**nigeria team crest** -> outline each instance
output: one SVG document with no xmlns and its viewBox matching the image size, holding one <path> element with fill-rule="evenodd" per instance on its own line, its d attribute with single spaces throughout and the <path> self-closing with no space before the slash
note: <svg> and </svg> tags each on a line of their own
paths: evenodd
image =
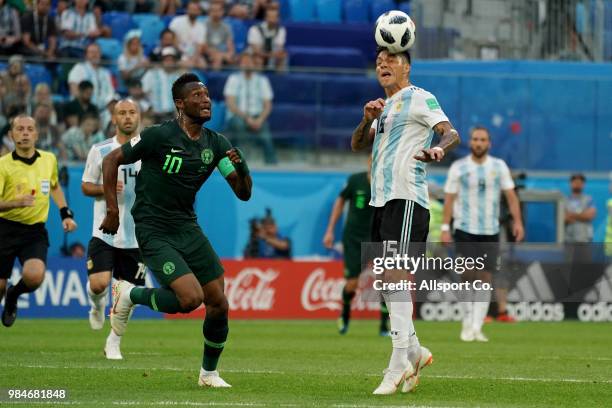
<svg viewBox="0 0 612 408">
<path fill-rule="evenodd" d="M 212 150 L 207 148 L 207 149 L 202 150 L 201 155 L 202 162 L 207 165 L 213 162 L 214 155 L 212 151 Z"/>
</svg>

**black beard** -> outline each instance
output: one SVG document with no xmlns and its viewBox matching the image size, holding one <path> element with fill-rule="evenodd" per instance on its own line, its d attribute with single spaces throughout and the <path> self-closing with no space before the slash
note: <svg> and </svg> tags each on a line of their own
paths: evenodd
<svg viewBox="0 0 612 408">
<path fill-rule="evenodd" d="M 471 148 L 471 153 L 477 158 L 481 158 L 488 153 L 488 150 L 484 150 L 483 152 L 479 154 L 477 153 L 472 149 Z"/>
</svg>

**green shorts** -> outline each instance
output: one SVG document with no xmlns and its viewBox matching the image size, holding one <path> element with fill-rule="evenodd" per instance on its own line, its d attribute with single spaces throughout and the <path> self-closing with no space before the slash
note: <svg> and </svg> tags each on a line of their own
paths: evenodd
<svg viewBox="0 0 612 408">
<path fill-rule="evenodd" d="M 344 264 L 344 275 L 346 279 L 358 278 L 362 271 L 361 258 L 361 248 L 362 238 L 349 234 L 345 234 L 342 241 L 343 242 Z M 367 243 L 367 237 L 362 241 Z"/>
<path fill-rule="evenodd" d="M 189 273 L 193 273 L 201 284 L 204 285 L 223 275 L 224 271 L 219 258 L 198 225 L 181 227 L 179 231 L 167 232 L 162 232 L 143 226 L 136 226 L 136 236 L 144 262 L 154 274 L 160 285 L 167 287 L 176 279 Z"/>
</svg>

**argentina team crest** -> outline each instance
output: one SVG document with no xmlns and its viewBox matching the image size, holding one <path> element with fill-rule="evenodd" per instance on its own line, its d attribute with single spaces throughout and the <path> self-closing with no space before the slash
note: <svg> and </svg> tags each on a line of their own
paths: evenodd
<svg viewBox="0 0 612 408">
<path fill-rule="evenodd" d="M 212 150 L 208 148 L 205 149 L 201 151 L 201 159 L 203 163 L 207 165 L 211 163 L 213 163 L 212 162 L 214 158 L 214 154 Z"/>
</svg>

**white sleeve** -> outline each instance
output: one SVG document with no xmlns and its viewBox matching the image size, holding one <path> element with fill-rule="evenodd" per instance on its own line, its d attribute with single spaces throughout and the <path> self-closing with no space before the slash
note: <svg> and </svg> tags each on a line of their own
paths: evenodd
<svg viewBox="0 0 612 408">
<path fill-rule="evenodd" d="M 267 77 L 262 75 L 262 95 L 261 95 L 263 100 L 270 101 L 273 99 L 273 91 L 271 87 L 270 83 Z"/>
<path fill-rule="evenodd" d="M 459 186 L 458 167 L 454 162 L 450 167 L 448 172 L 447 177 L 444 188 L 444 192 L 448 194 L 457 194 L 459 190 Z"/>
<path fill-rule="evenodd" d="M 511 190 L 513 190 L 515 187 L 514 181 L 513 181 L 511 173 L 506 163 L 502 160 L 500 160 L 501 168 L 501 187 L 502 191 Z"/>
<path fill-rule="evenodd" d="M 97 184 L 102 184 L 101 179 L 101 157 L 99 153 L 99 150 L 94 147 L 92 147 L 89 152 L 87 158 L 84 171 L 82 178 L 82 182 L 85 182 Z"/>
<path fill-rule="evenodd" d="M 150 70 L 145 73 L 145 74 L 142 78 L 142 88 L 144 93 L 148 95 L 152 90 L 152 88 L 151 83 L 150 85 L 152 75 Z"/>
<path fill-rule="evenodd" d="M 168 27 L 170 30 L 174 32 L 177 37 L 179 33 L 178 32 L 180 28 L 181 23 L 180 25 L 179 17 L 176 17 L 172 19 Z"/>
<path fill-rule="evenodd" d="M 68 30 L 72 31 L 73 29 L 73 18 L 74 14 L 72 12 L 68 10 L 62 14 L 60 22 L 61 26 L 60 29 L 63 30 Z"/>
<path fill-rule="evenodd" d="M 77 85 L 85 79 L 85 72 L 82 63 L 78 63 L 73 67 L 69 73 L 68 78 L 68 82 L 71 83 L 76 83 Z"/>
<path fill-rule="evenodd" d="M 92 14 L 94 13 L 88 13 L 87 24 L 88 24 L 87 29 L 87 33 L 90 33 L 98 29 L 96 20 L 94 15 Z"/>
<path fill-rule="evenodd" d="M 122 53 L 119 57 L 117 61 L 117 66 L 120 71 L 123 71 L 128 69 L 127 64 L 127 58 L 124 56 L 126 55 Z"/>
<path fill-rule="evenodd" d="M 230 96 L 236 97 L 238 93 L 237 86 L 237 77 L 234 75 L 230 75 L 227 80 L 226 84 L 225 84 L 223 93 L 225 97 Z"/>
<path fill-rule="evenodd" d="M 275 38 L 274 40 L 274 44 L 276 48 L 280 49 L 284 48 L 284 46 L 286 42 L 286 31 L 284 27 L 280 27 L 279 30 L 278 34 Z"/>
<path fill-rule="evenodd" d="M 104 69 L 104 73 L 103 77 L 105 78 L 105 83 L 103 86 L 104 92 L 101 98 L 104 105 L 105 106 L 111 101 L 115 93 L 115 91 L 110 71 L 106 69 Z"/>
<path fill-rule="evenodd" d="M 372 129 L 376 130 L 378 126 L 378 119 L 376 119 L 372 122 L 371 129 Z"/>
<path fill-rule="evenodd" d="M 415 94 L 416 98 L 414 104 L 415 114 L 419 122 L 425 125 L 429 128 L 432 128 L 439 123 L 445 121 L 449 121 L 448 118 L 443 111 L 435 96 L 428 92 L 419 92 Z"/>
<path fill-rule="evenodd" d="M 247 39 L 247 41 L 248 45 L 252 45 L 261 46 L 263 42 L 262 38 L 256 25 L 254 25 L 249 28 Z"/>
</svg>

